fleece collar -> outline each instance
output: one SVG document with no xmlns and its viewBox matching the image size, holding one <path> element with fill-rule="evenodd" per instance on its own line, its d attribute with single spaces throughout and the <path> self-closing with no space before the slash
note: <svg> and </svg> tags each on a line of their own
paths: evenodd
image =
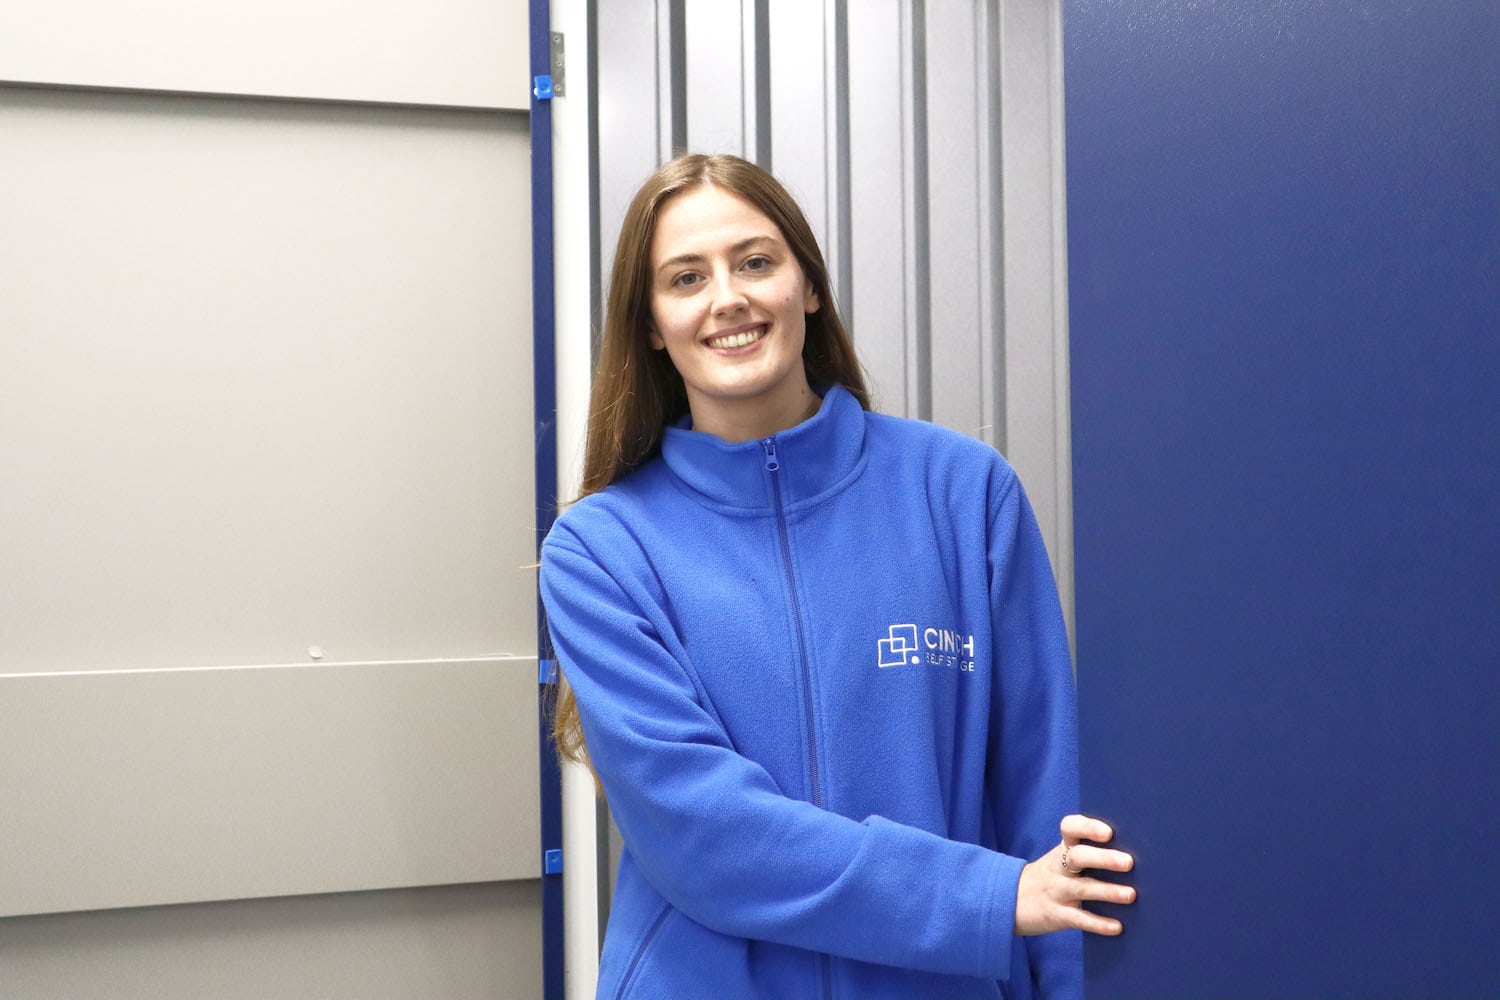
<svg viewBox="0 0 1500 1000">
<path fill-rule="evenodd" d="M 778 468 L 774 477 L 768 468 L 766 440 L 727 443 L 714 435 L 690 429 L 688 419 L 666 429 L 660 452 L 672 476 L 709 505 L 749 513 L 772 513 L 775 509 L 774 489 L 779 488 L 783 510 L 791 510 L 820 500 L 851 482 L 864 466 L 865 413 L 856 399 L 841 386 L 829 387 L 817 412 L 806 421 L 766 439 L 773 442 Z"/>
</svg>

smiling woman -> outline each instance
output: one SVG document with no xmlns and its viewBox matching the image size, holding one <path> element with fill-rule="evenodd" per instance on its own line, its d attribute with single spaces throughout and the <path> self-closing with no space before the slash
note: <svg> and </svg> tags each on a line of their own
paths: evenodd
<svg viewBox="0 0 1500 1000">
<path fill-rule="evenodd" d="M 822 255 L 800 210 L 774 178 L 736 157 L 684 156 L 647 179 L 625 215 L 591 401 L 583 496 L 556 523 L 543 546 L 541 589 L 564 678 L 554 730 L 563 755 L 592 762 L 625 842 L 600 969 L 599 996 L 1073 997 L 1082 993 L 1081 930 L 1114 935 L 1120 923 L 1083 910 L 1083 901 L 1131 902 L 1134 889 L 1087 877 L 1086 869 L 1130 870 L 1130 856 L 1098 846 L 1113 835 L 1107 825 L 1078 815 L 1072 665 L 1050 565 L 1030 507 L 1008 463 L 988 445 L 930 424 L 870 414 L 860 368 L 833 303 Z"/>
<path fill-rule="evenodd" d="M 665 350 L 684 383 L 695 428 L 734 442 L 757 438 L 800 422 L 815 413 L 819 400 L 809 386 L 802 364 L 806 314 L 817 312 L 820 301 L 776 225 L 750 202 L 720 187 L 707 183 L 672 200 L 661 214 L 652 244 L 651 345 Z"/>
<path fill-rule="evenodd" d="M 675 251 L 653 256 L 660 217 L 680 199 L 707 186 L 738 196 L 762 214 L 793 255 L 817 303 L 831 303 L 831 287 L 822 252 L 798 205 L 773 177 L 737 157 L 690 155 L 668 162 L 650 176 L 635 195 L 624 218 L 610 282 L 603 337 L 592 387 L 581 494 L 598 492 L 637 467 L 658 449 L 665 427 L 689 412 L 686 385 L 667 352 L 652 341 L 655 278 L 653 264 L 665 262 Z M 805 314 L 802 350 L 803 367 L 809 384 L 840 384 L 866 409 L 869 404 L 862 371 L 836 310 L 830 307 Z"/>
</svg>

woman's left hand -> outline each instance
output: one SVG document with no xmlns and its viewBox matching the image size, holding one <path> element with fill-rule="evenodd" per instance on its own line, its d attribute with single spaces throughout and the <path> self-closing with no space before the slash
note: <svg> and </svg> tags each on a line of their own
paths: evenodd
<svg viewBox="0 0 1500 1000">
<path fill-rule="evenodd" d="M 1014 925 L 1015 933 L 1024 936 L 1042 934 L 1064 929 L 1076 929 L 1103 935 L 1119 935 L 1123 929 L 1120 921 L 1087 911 L 1081 905 L 1087 901 L 1128 904 L 1136 900 L 1135 888 L 1087 877 L 1086 872 L 1091 869 L 1128 873 L 1133 867 L 1132 855 L 1094 845 L 1108 843 L 1114 832 L 1108 824 L 1082 815 L 1068 815 L 1060 823 L 1062 843 L 1024 867 L 1018 885 Z"/>
</svg>

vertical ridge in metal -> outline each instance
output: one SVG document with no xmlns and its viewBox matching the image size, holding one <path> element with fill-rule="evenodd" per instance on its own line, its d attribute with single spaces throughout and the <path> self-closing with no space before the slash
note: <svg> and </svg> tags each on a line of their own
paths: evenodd
<svg viewBox="0 0 1500 1000">
<path fill-rule="evenodd" d="M 846 0 L 832 0 L 831 42 L 827 55 L 833 75 L 832 102 L 832 162 L 834 191 L 829 210 L 836 233 L 833 265 L 835 286 L 844 292 L 839 304 L 843 321 L 850 330 L 854 329 L 855 305 L 853 291 L 853 214 L 850 196 L 852 163 L 851 157 L 850 88 L 848 49 L 848 13 Z"/>
<path fill-rule="evenodd" d="M 555 320 L 554 313 L 551 104 L 533 92 L 530 110 L 532 254 L 533 378 L 537 552 L 556 515 L 557 463 L 556 455 Z M 562 1000 L 564 993 L 563 908 L 561 875 L 542 872 L 545 852 L 562 848 L 560 771 L 550 738 L 550 706 L 553 684 L 540 683 L 538 697 L 538 732 L 541 835 L 537 859 L 542 888 L 543 996 L 548 1000 Z M 529 0 L 530 65 L 532 78 L 550 74 L 550 0 Z M 542 608 L 538 599 L 538 657 L 543 660 L 552 660 Z"/>
<path fill-rule="evenodd" d="M 744 129 L 746 140 L 743 155 L 768 171 L 773 171 L 772 155 L 770 62 L 770 16 L 768 0 L 750 0 L 745 10 L 745 30 L 743 42 L 748 54 L 744 61 L 747 80 L 744 95 Z"/>
</svg>

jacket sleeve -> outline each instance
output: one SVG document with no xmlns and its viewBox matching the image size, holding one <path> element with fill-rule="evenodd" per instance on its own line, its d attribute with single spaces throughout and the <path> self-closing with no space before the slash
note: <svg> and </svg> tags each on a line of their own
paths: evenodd
<svg viewBox="0 0 1500 1000">
<path fill-rule="evenodd" d="M 701 924 L 725 935 L 776 942 L 866 961 L 929 971 L 1001 979 L 1010 973 L 1015 884 L 1023 861 L 876 817 L 859 822 L 782 795 L 765 769 L 736 752 L 699 691 L 663 609 L 641 587 L 624 585 L 559 521 L 544 547 L 540 584 L 556 652 L 576 696 L 591 757 L 632 857 L 650 883 L 678 910 Z"/>
<path fill-rule="evenodd" d="M 1007 467 L 990 527 L 990 566 L 996 687 L 992 703 L 990 758 L 988 764 L 989 799 L 994 805 L 998 849 L 1027 860 L 1039 857 L 1060 842 L 1059 821 L 1078 810 L 1078 753 L 1075 686 L 1067 635 L 1049 559 L 1033 511 L 1014 473 Z M 1083 994 L 1082 932 L 1064 931 L 1014 940 L 1015 953 L 1007 997 L 1081 998 Z"/>
</svg>

